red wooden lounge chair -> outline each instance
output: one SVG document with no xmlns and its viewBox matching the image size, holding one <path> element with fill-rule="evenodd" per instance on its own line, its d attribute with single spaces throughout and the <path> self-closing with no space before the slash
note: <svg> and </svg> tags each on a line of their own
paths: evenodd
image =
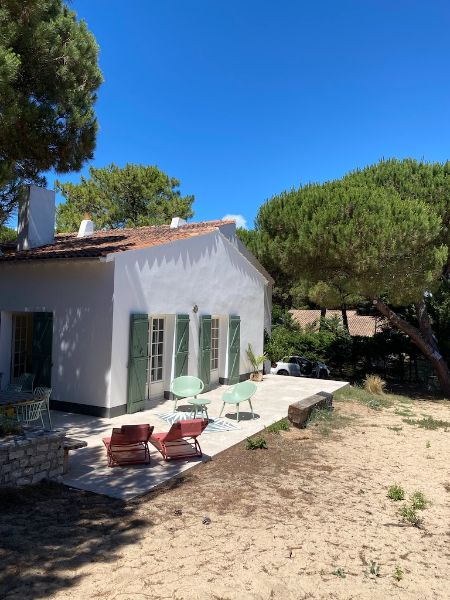
<svg viewBox="0 0 450 600">
<path fill-rule="evenodd" d="M 147 424 L 139 425 L 124 425 L 120 428 L 113 428 L 111 436 L 102 439 L 107 451 L 108 463 L 110 467 L 129 464 L 150 464 L 150 455 L 148 443 L 154 427 Z"/>
<path fill-rule="evenodd" d="M 167 433 L 156 433 L 151 436 L 150 441 L 161 454 L 165 460 L 184 458 L 195 456 L 202 456 L 202 451 L 197 438 L 208 425 L 208 419 L 189 419 L 175 422 Z"/>
</svg>

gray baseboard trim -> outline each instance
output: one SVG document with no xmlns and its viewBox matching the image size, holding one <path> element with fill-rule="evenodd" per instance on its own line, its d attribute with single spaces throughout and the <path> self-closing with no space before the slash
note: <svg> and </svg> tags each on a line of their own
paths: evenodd
<svg viewBox="0 0 450 600">
<path fill-rule="evenodd" d="M 105 407 L 93 405 L 61 401 L 50 399 L 50 409 L 55 410 L 79 414 L 83 414 L 96 417 L 105 418 L 110 418 L 126 414 L 127 410 L 127 406 L 126 404 L 110 408 L 111 407 Z"/>
<path fill-rule="evenodd" d="M 127 406 L 128 405 L 125 404 L 114 407 L 109 408 L 109 417 L 111 418 L 123 415 L 123 414 L 127 414 Z"/>
<path fill-rule="evenodd" d="M 247 380 L 250 378 L 251 373 L 243 373 L 245 374 L 240 374 L 239 378 L 239 382 Z M 222 385 L 230 385 L 232 384 L 229 379 L 230 378 L 219 378 L 219 383 Z"/>
</svg>

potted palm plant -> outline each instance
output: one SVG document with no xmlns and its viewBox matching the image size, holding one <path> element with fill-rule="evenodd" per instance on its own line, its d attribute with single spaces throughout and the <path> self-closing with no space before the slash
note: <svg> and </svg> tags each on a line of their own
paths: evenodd
<svg viewBox="0 0 450 600">
<path fill-rule="evenodd" d="M 263 364 L 267 357 L 265 354 L 258 356 L 255 354 L 252 346 L 249 342 L 247 352 L 247 357 L 251 365 L 253 370 L 250 375 L 250 379 L 254 381 L 263 381 L 263 374 L 260 370 Z"/>
</svg>

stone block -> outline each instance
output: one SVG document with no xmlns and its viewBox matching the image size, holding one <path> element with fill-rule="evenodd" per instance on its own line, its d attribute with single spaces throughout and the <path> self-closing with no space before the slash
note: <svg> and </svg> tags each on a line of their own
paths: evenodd
<svg viewBox="0 0 450 600">
<path fill-rule="evenodd" d="M 288 420 L 295 426 L 301 428 L 305 427 L 312 411 L 316 408 L 332 408 L 332 401 L 333 395 L 326 392 L 321 392 L 317 394 L 291 404 L 288 409 Z"/>
<path fill-rule="evenodd" d="M 25 451 L 22 449 L 17 449 L 13 448 L 9 453 L 9 460 L 13 460 L 17 458 L 22 458 L 24 455 L 25 457 Z"/>
<path fill-rule="evenodd" d="M 62 475 L 63 469 L 61 465 L 60 467 L 58 467 L 49 471 L 48 476 L 50 478 L 56 478 L 61 475 Z"/>
<path fill-rule="evenodd" d="M 15 483 L 17 486 L 21 486 L 28 485 L 33 482 L 31 477 L 21 477 L 17 479 L 16 479 Z"/>
<path fill-rule="evenodd" d="M 34 474 L 33 478 L 32 479 L 32 483 L 36 483 L 42 481 L 48 477 L 48 475 L 47 471 L 41 471 L 41 472 Z"/>
</svg>

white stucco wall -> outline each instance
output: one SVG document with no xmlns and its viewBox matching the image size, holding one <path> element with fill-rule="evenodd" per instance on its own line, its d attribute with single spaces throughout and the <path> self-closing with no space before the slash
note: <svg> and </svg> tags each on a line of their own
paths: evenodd
<svg viewBox="0 0 450 600">
<path fill-rule="evenodd" d="M 53 312 L 52 384 L 54 400 L 99 406 L 108 406 L 110 385 L 110 366 L 112 331 L 113 263 L 103 263 L 99 261 L 38 261 L 7 263 L 0 263 L 0 310 L 2 314 L 2 322 L 0 326 L 0 370 L 4 372 L 3 387 L 9 380 L 11 341 L 10 312 Z"/>
<path fill-rule="evenodd" d="M 266 280 L 238 251 L 235 246 L 217 231 L 213 233 L 174 242 L 161 246 L 112 255 L 115 264 L 114 277 L 114 299 L 111 380 L 111 407 L 125 405 L 127 396 L 127 373 L 130 314 L 139 313 L 158 315 L 190 314 L 190 340 L 189 373 L 197 375 L 199 336 L 199 316 L 206 314 L 226 317 L 232 313 L 241 317 L 241 348 L 240 373 L 247 373 L 250 369 L 246 356 L 246 348 L 250 342 L 257 354 L 262 354 L 265 314 L 267 309 Z M 222 376 L 226 374 L 226 347 L 224 339 L 227 332 L 226 318 L 221 326 Z M 165 388 L 167 391 L 171 372 L 166 372 Z M 198 305 L 198 314 L 192 311 L 194 305 Z"/>
</svg>

